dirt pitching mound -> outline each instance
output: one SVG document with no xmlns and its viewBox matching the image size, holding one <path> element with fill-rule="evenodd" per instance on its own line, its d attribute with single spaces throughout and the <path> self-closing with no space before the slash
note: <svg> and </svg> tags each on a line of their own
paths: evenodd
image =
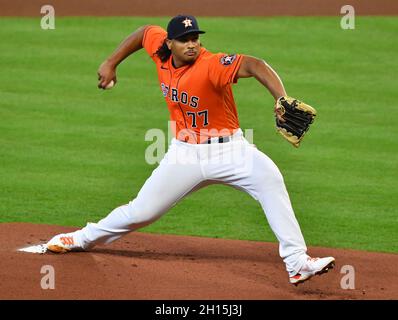
<svg viewBox="0 0 398 320">
<path fill-rule="evenodd" d="M 217 239 L 181 236 L 147 234 L 138 232 L 130 234 L 108 246 L 97 247 L 90 252 L 71 253 L 60 255 L 50 253 L 42 255 L 16 251 L 21 247 L 46 242 L 55 234 L 72 231 L 77 229 L 66 227 L 20 223 L 0 223 L 0 238 L 1 242 L 0 257 L 1 264 L 0 273 L 1 282 L 0 291 L 0 299 L 157 299 L 161 300 L 176 299 L 237 299 L 241 300 L 288 299 L 398 299 L 398 282 L 393 280 L 398 278 L 398 255 L 322 248 L 317 247 L 309 248 L 309 253 L 314 256 L 333 255 L 336 259 L 336 267 L 328 273 L 314 278 L 298 287 L 290 285 L 282 262 L 278 255 L 278 245 L 274 243 Z M 344 265 L 354 266 L 355 272 L 355 290 L 346 290 L 341 288 L 341 282 L 344 275 L 341 271 Z M 42 285 L 48 275 L 48 266 L 54 267 L 55 289 L 43 289 Z"/>
</svg>

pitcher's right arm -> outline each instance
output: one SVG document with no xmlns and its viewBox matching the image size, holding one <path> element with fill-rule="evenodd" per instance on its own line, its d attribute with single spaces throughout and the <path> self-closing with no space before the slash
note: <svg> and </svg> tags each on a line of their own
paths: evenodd
<svg viewBox="0 0 398 320">
<path fill-rule="evenodd" d="M 142 43 L 145 31 L 148 26 L 148 24 L 139 28 L 135 31 L 122 42 L 119 46 L 100 66 L 98 70 L 98 88 L 105 89 L 108 84 L 113 80 L 116 84 L 117 81 L 116 76 L 116 69 L 119 64 L 126 58 L 133 53 L 137 51 L 142 48 Z"/>
</svg>

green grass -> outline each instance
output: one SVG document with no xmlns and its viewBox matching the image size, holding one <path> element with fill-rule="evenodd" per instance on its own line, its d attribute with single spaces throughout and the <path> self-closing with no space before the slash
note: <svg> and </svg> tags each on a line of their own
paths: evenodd
<svg viewBox="0 0 398 320">
<path fill-rule="evenodd" d="M 214 52 L 238 52 L 264 58 L 279 72 L 290 95 L 301 99 L 317 108 L 319 116 L 299 149 L 295 149 L 274 132 L 272 97 L 253 79 L 242 79 L 234 89 L 242 128 L 253 128 L 255 144 L 276 162 L 284 175 L 291 199 L 308 245 L 350 248 L 376 251 L 397 252 L 398 127 L 397 89 L 398 59 L 398 18 L 357 17 L 355 30 L 341 30 L 339 18 L 286 18 L 201 18 L 201 27 L 208 32 L 201 38 L 206 48 Z M 167 129 L 168 113 L 159 90 L 154 65 L 144 52 L 140 52 L 120 65 L 117 88 L 106 92 L 97 90 L 96 73 L 98 66 L 130 32 L 147 23 L 166 25 L 167 18 L 57 18 L 55 30 L 41 31 L 39 19 L 0 18 L 0 68 L 0 222 L 20 221 L 77 226 L 83 226 L 88 221 L 97 221 L 113 209 L 133 198 L 154 168 L 146 163 L 144 158 L 145 148 L 151 144 L 143 139 L 149 128 Z M 211 186 L 186 198 L 161 219 L 142 231 L 269 241 L 275 240 L 259 204 L 246 194 L 224 186 Z"/>
</svg>

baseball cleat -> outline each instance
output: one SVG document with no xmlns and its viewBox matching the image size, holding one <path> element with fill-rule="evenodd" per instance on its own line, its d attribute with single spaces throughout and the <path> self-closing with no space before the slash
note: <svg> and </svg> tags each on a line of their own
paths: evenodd
<svg viewBox="0 0 398 320">
<path fill-rule="evenodd" d="M 290 277 L 289 280 L 290 283 L 296 286 L 300 283 L 302 283 L 308 280 L 315 275 L 320 275 L 327 272 L 334 267 L 335 263 L 335 258 L 331 257 L 319 258 L 314 258 L 308 257 L 307 261 L 296 275 Z"/>
<path fill-rule="evenodd" d="M 72 251 L 81 251 L 84 249 L 77 245 L 72 233 L 67 233 L 69 234 L 60 234 L 53 237 L 46 245 L 48 250 L 54 253 L 66 253 Z"/>
</svg>

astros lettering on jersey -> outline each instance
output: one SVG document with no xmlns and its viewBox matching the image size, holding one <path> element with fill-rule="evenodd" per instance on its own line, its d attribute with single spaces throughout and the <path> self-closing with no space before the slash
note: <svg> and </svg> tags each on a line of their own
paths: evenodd
<svg viewBox="0 0 398 320">
<path fill-rule="evenodd" d="M 159 26 L 149 26 L 145 32 L 142 45 L 156 64 L 160 87 L 169 109 L 171 121 L 176 123 L 174 133 L 177 139 L 191 143 L 203 143 L 210 137 L 220 136 L 220 131 L 225 136 L 233 134 L 239 127 L 238 117 L 231 86 L 232 83 L 237 83 L 235 77 L 239 69 L 243 56 L 238 54 L 230 55 L 220 53 L 214 54 L 202 47 L 196 61 L 191 65 L 186 65 L 176 69 L 172 63 L 172 56 L 164 64 L 155 53 L 167 37 L 167 32 Z"/>
</svg>

